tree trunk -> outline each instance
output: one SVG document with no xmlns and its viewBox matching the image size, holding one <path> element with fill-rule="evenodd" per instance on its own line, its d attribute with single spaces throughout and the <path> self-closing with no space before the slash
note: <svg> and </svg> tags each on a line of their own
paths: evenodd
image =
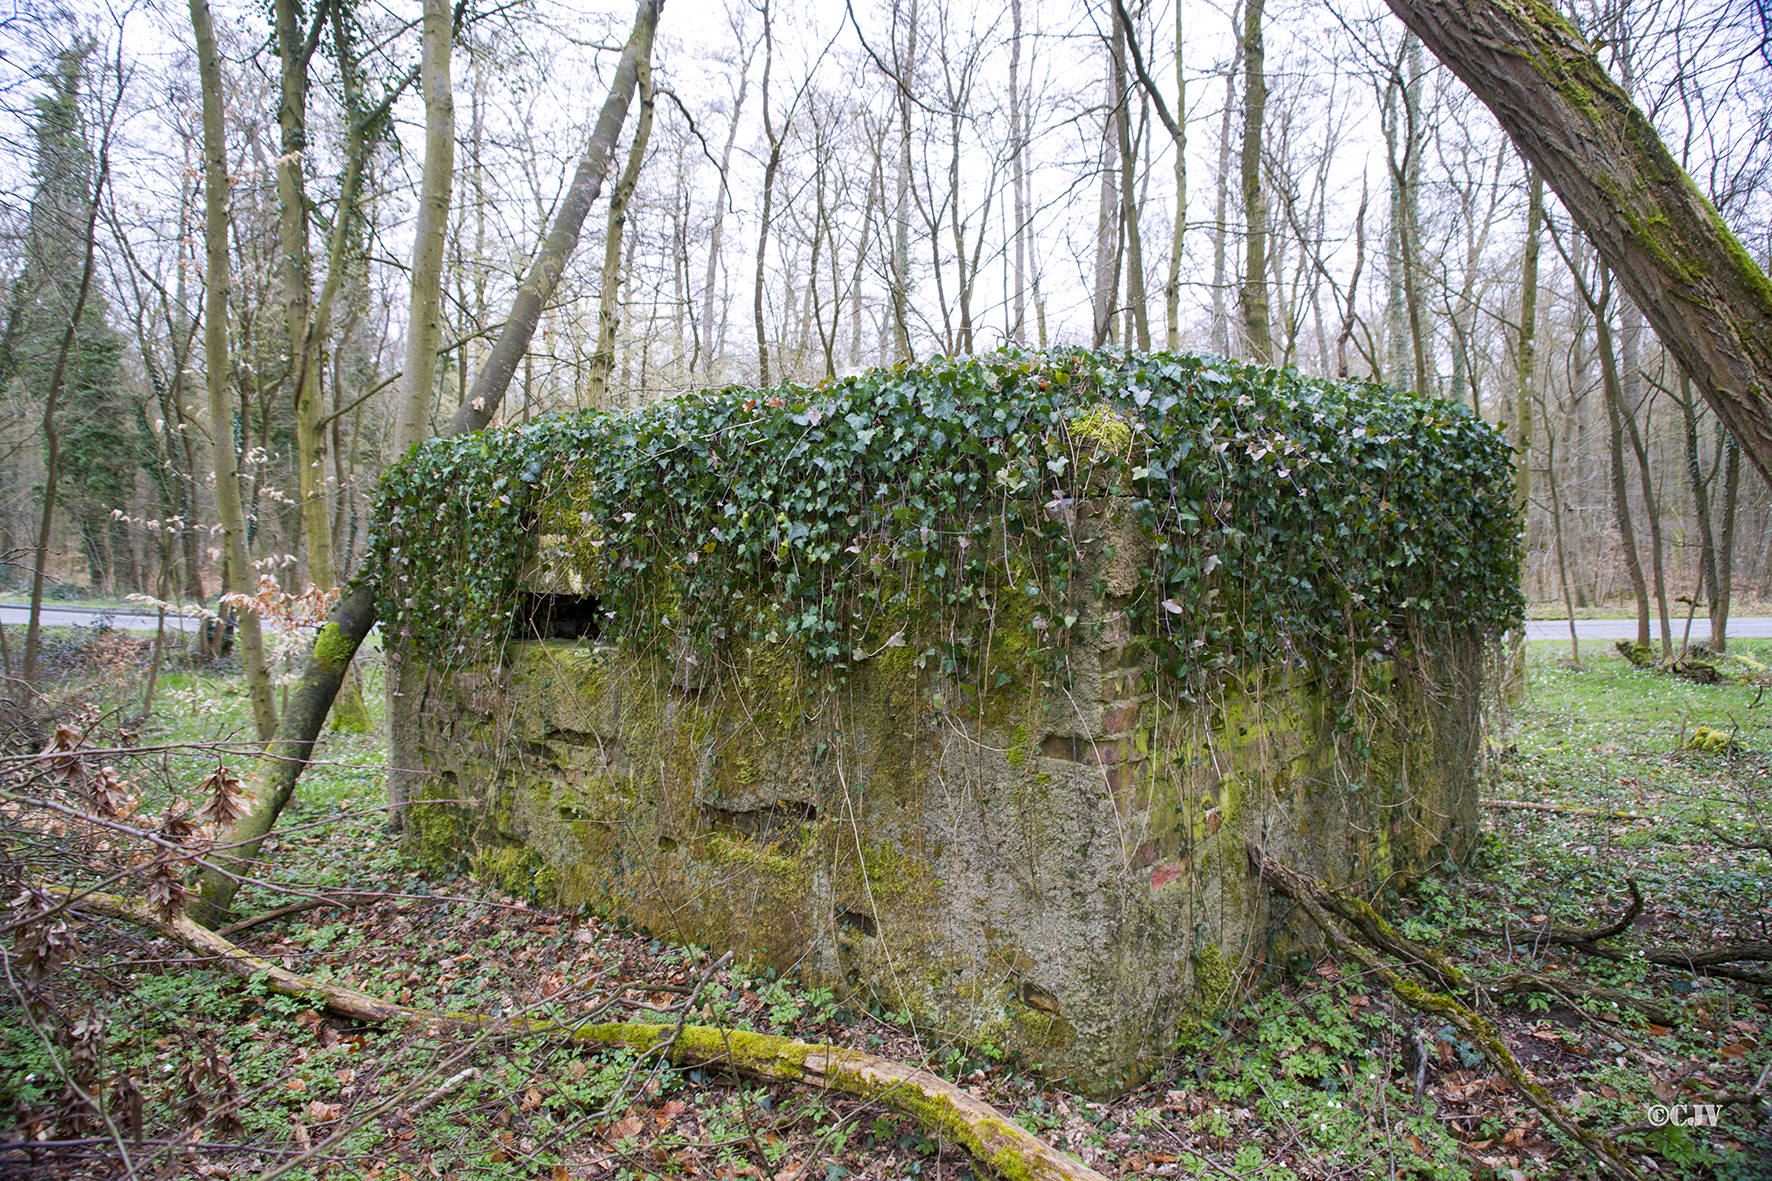
<svg viewBox="0 0 1772 1181">
<path fill-rule="evenodd" d="M 1011 54 L 1009 68 L 1010 146 L 1012 178 L 1014 262 L 1012 303 L 1013 313 L 1008 340 L 1017 345 L 1025 345 L 1026 237 L 1027 204 L 1025 186 L 1025 148 L 1019 75 L 1022 46 L 1021 0 L 1011 0 Z"/>
<path fill-rule="evenodd" d="M 1365 226 L 1369 195 L 1364 176 L 1361 199 L 1355 222 L 1355 259 L 1349 282 L 1341 324 L 1336 343 L 1337 376 L 1344 381 L 1350 377 L 1350 365 L 1348 350 L 1358 317 L 1358 292 L 1365 254 Z"/>
<path fill-rule="evenodd" d="M 355 652 L 375 622 L 378 587 L 365 579 L 356 581 L 339 600 L 305 664 L 271 746 L 254 808 L 237 823 L 226 845 L 231 855 L 217 860 L 223 871 L 209 870 L 200 875 L 194 915 L 208 925 L 225 914 L 240 883 L 293 791 Z M 526 282 L 517 292 L 504 330 L 464 403 L 452 418 L 447 435 L 481 429 L 495 414 L 539 321 L 540 314 L 578 238 L 584 217 L 601 187 L 608 159 L 623 126 L 643 61 L 648 61 L 662 0 L 640 0 L 633 32 L 625 47 L 592 137 Z"/>
<path fill-rule="evenodd" d="M 108 178 L 108 150 L 101 152 L 99 172 L 91 194 L 91 203 L 86 223 L 82 272 L 69 320 L 63 332 L 45 398 L 42 425 L 45 442 L 45 466 L 40 523 L 33 554 L 31 594 L 22 672 L 25 687 L 34 687 L 37 681 L 42 597 L 57 497 L 59 436 L 55 423 L 55 412 L 66 383 L 69 361 L 92 286 L 95 257 L 95 238 L 100 194 Z"/>
<path fill-rule="evenodd" d="M 909 220 L 912 161 L 912 110 L 909 87 L 900 84 L 897 88 L 900 129 L 899 155 L 896 176 L 896 199 L 890 273 L 890 300 L 897 360 L 910 361 L 913 355 L 909 334 Z M 909 13 L 906 53 L 897 77 L 907 77 L 915 68 L 917 59 L 918 3 L 912 0 Z"/>
<path fill-rule="evenodd" d="M 765 51 L 765 59 L 760 90 L 760 104 L 765 137 L 770 149 L 764 173 L 762 201 L 753 282 L 753 316 L 758 355 L 758 385 L 764 388 L 770 386 L 769 345 L 765 313 L 765 260 L 771 222 L 775 180 L 780 168 L 782 149 L 781 138 L 776 135 L 769 109 L 769 84 L 773 61 L 773 39 L 768 0 L 764 0 L 761 11 Z"/>
<path fill-rule="evenodd" d="M 1244 326 L 1250 358 L 1265 365 L 1273 361 L 1266 279 L 1266 212 L 1261 173 L 1266 93 L 1263 29 L 1264 0 L 1245 0 L 1243 43 L 1245 81 L 1244 126 L 1241 153 L 1241 181 L 1245 215 L 1245 262 L 1242 289 Z"/>
<path fill-rule="evenodd" d="M 1711 635 L 1710 648 L 1719 653 L 1726 651 L 1726 633 L 1732 593 L 1733 554 L 1739 485 L 1741 447 L 1731 436 L 1727 441 L 1724 468 L 1724 506 L 1721 526 L 1717 541 L 1717 588 L 1710 607 Z M 1721 430 L 1719 430 L 1719 447 L 1724 447 Z"/>
<path fill-rule="evenodd" d="M 1575 612 L 1575 601 L 1572 593 L 1564 531 L 1562 522 L 1563 504 L 1556 475 L 1555 432 L 1547 431 L 1545 456 L 1547 481 L 1551 502 L 1550 506 L 1553 525 L 1553 535 L 1560 587 L 1562 592 L 1569 626 L 1571 645 L 1571 664 L 1579 666 L 1579 640 Z"/>
<path fill-rule="evenodd" d="M 1136 158 L 1131 131 L 1130 88 L 1127 84 L 1125 43 L 1132 38 L 1132 29 L 1117 23 L 1113 65 L 1118 101 L 1114 119 L 1119 161 L 1120 219 L 1126 251 L 1126 301 L 1132 314 L 1134 339 L 1125 342 L 1129 348 L 1134 344 L 1142 352 L 1150 351 L 1150 335 L 1142 253 L 1138 198 L 1136 192 Z"/>
<path fill-rule="evenodd" d="M 1420 181 L 1425 143 L 1425 131 L 1421 107 L 1421 90 L 1424 74 L 1419 40 L 1412 36 L 1405 40 L 1403 56 L 1403 89 L 1406 130 L 1403 169 L 1400 177 L 1401 213 L 1400 237 L 1404 288 L 1415 373 L 1414 389 L 1419 396 L 1428 397 L 1434 394 L 1428 375 L 1419 238 L 1420 208 Z"/>
<path fill-rule="evenodd" d="M 1394 13 L 1489 106 L 1522 153 L 1540 170 L 1667 347 L 1693 379 L 1764 478 L 1772 479 L 1772 284 L 1675 161 L 1645 116 L 1609 76 L 1580 34 L 1550 6 L 1495 3 L 1491 0 L 1386 0 Z"/>
<path fill-rule="evenodd" d="M 590 205 L 600 193 L 609 158 L 622 127 L 636 86 L 641 61 L 650 61 L 652 39 L 663 0 L 640 0 L 635 26 L 618 65 L 609 94 L 563 201 L 524 282 L 519 286 L 504 328 L 471 387 L 467 398 L 453 416 L 447 436 L 482 429 L 490 422 L 538 325 L 542 310 L 553 294 L 566 261 L 576 247 Z"/>
<path fill-rule="evenodd" d="M 454 165 L 455 127 L 450 61 L 452 41 L 451 6 L 449 0 L 423 0 L 420 84 L 426 115 L 425 152 L 420 197 L 414 228 L 405 372 L 405 395 L 397 406 L 392 455 L 399 458 L 430 434 L 442 320 L 441 279 L 447 240 Z"/>
<path fill-rule="evenodd" d="M 1186 127 L 1186 86 L 1183 51 L 1184 38 L 1183 5 L 1177 4 L 1176 11 L 1175 73 L 1177 89 L 1177 116 L 1171 129 L 1174 152 L 1174 172 L 1176 191 L 1169 270 L 1165 286 L 1166 347 L 1172 352 L 1181 350 L 1179 304 L 1187 212 Z"/>
<path fill-rule="evenodd" d="M 1679 404 L 1682 420 L 1685 467 L 1693 502 L 1693 510 L 1700 536 L 1698 571 L 1694 596 L 1714 605 L 1718 595 L 1718 579 L 1716 541 L 1711 504 L 1699 452 L 1697 415 L 1689 376 L 1682 372 L 1679 376 Z"/>
<path fill-rule="evenodd" d="M 1102 136 L 1098 152 L 1100 180 L 1093 263 L 1092 332 L 1093 347 L 1098 348 L 1113 341 L 1123 253 L 1123 210 L 1118 193 L 1117 130 L 1123 98 L 1122 78 L 1117 68 L 1124 36 L 1124 29 L 1118 23 L 1106 51 Z"/>
<path fill-rule="evenodd" d="M 748 87 L 748 71 L 752 51 L 748 51 L 739 64 L 739 87 L 734 97 L 731 119 L 722 152 L 720 170 L 720 191 L 715 200 L 709 235 L 709 249 L 703 292 L 702 314 L 699 332 L 708 336 L 700 371 L 702 382 L 710 384 L 722 361 L 714 338 L 716 283 L 723 236 L 725 213 L 729 196 L 727 178 L 730 173 L 732 155 L 739 128 L 739 122 Z"/>
<path fill-rule="evenodd" d="M 638 76 L 640 106 L 636 127 L 624 169 L 610 196 L 599 302 L 597 346 L 589 367 L 589 404 L 594 407 L 608 407 L 607 383 L 613 367 L 619 318 L 622 250 L 629 202 L 636 188 L 650 138 L 653 112 L 653 98 L 649 64 L 642 61 Z"/>
<path fill-rule="evenodd" d="M 205 364 L 218 514 L 222 523 L 225 561 L 223 590 L 246 594 L 253 593 L 244 509 L 239 488 L 229 352 L 230 228 L 225 121 L 221 67 L 207 0 L 189 0 L 198 54 L 202 99 L 206 257 L 204 331 Z M 240 611 L 238 635 L 254 717 L 261 741 L 271 740 L 277 724 L 259 620 L 254 612 Z"/>
<path fill-rule="evenodd" d="M 288 348 L 288 370 L 294 399 L 299 509 L 310 582 L 325 590 L 336 584 L 331 554 L 324 462 L 325 439 L 317 426 L 322 413 L 318 348 L 320 336 L 312 302 L 312 269 L 308 244 L 309 215 L 303 173 L 308 148 L 305 125 L 309 63 L 327 12 L 327 4 L 318 5 L 311 30 L 304 29 L 301 6 L 294 0 L 274 0 L 274 11 L 280 74 L 279 124 L 281 133 L 277 172 L 282 293 Z M 341 226 L 346 218 L 346 202 L 341 199 L 336 220 Z M 347 169 L 360 163 L 354 151 Z"/>
<path fill-rule="evenodd" d="M 1622 450 L 1625 418 L 1627 414 L 1619 381 L 1617 361 L 1608 320 L 1610 279 L 1609 274 L 1599 299 L 1589 304 L 1594 314 L 1608 419 L 1608 442 L 1611 465 L 1611 483 L 1621 542 L 1637 603 L 1638 643 L 1647 647 L 1651 641 L 1650 599 L 1641 563 L 1628 502 L 1628 491 Z"/>
<path fill-rule="evenodd" d="M 1517 364 L 1515 506 L 1520 518 L 1523 552 L 1530 554 L 1529 528 L 1532 482 L 1533 413 L 1536 394 L 1536 364 L 1538 272 L 1543 220 L 1543 180 L 1534 169 L 1529 169 L 1528 186 L 1527 235 L 1523 250 Z M 1524 693 L 1525 631 L 1523 625 L 1513 630 L 1510 658 L 1511 690 L 1519 695 Z M 1559 562 L 1561 558 L 1561 544 L 1559 539 Z"/>
<path fill-rule="evenodd" d="M 1651 534 L 1651 566 L 1664 658 L 1672 655 L 1671 631 L 1659 508 L 1660 502 L 1653 489 L 1649 459 L 1636 419 L 1637 407 L 1648 404 L 1639 395 L 1643 385 L 1640 358 L 1642 323 L 1640 312 L 1625 298 L 1621 306 L 1620 408 L 1637 461 L 1644 506 Z M 1653 415 L 1646 410 L 1645 423 Z"/>
<path fill-rule="evenodd" d="M 1662 538 L 1660 534 L 1660 501 L 1650 480 L 1650 456 L 1643 446 L 1643 435 L 1637 431 L 1637 410 L 1625 396 L 1630 365 L 1620 364 L 1611 358 L 1611 327 L 1602 319 L 1600 323 L 1600 361 L 1613 363 L 1614 380 L 1613 391 L 1618 397 L 1618 415 L 1623 421 L 1630 447 L 1637 459 L 1637 476 L 1643 485 L 1643 512 L 1650 524 L 1650 574 L 1655 585 L 1655 611 L 1660 620 L 1660 634 L 1662 638 L 1662 656 L 1673 656 L 1673 631 L 1667 620 L 1667 576 L 1662 565 Z"/>
<path fill-rule="evenodd" d="M 1230 352 L 1228 317 L 1225 298 L 1227 283 L 1227 249 L 1229 206 L 1230 131 L 1233 111 L 1235 107 L 1235 77 L 1242 63 L 1242 43 L 1239 37 L 1234 60 L 1225 73 L 1225 92 L 1220 121 L 1218 161 L 1214 207 L 1211 350 L 1222 356 L 1228 356 Z"/>
</svg>

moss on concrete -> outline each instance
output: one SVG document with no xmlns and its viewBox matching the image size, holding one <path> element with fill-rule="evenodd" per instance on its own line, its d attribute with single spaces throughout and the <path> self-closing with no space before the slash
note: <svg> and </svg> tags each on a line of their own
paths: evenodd
<svg viewBox="0 0 1772 1181">
<path fill-rule="evenodd" d="M 1248 947 L 1264 946 L 1268 910 L 1244 869 L 1244 836 L 1260 831 L 1276 852 L 1335 882 L 1364 876 L 1430 847 L 1475 785 L 1431 768 L 1458 755 L 1459 721 L 1388 664 L 1361 676 L 1357 699 L 1395 702 L 1339 729 L 1340 697 L 1304 673 L 1276 673 L 1199 704 L 1137 677 L 1139 640 L 1109 626 L 1076 628 L 1068 683 L 1031 660 L 1028 597 L 1005 592 L 964 677 L 942 676 L 912 624 L 892 643 L 894 619 L 841 686 L 811 676 L 785 646 L 744 642 L 716 655 L 719 675 L 703 687 L 684 684 L 670 658 L 557 642 L 513 645 L 505 673 L 432 678 L 429 689 L 450 726 L 415 726 L 427 767 L 446 774 L 426 788 L 430 801 L 468 794 L 471 807 L 420 803 L 411 826 L 415 842 L 441 858 L 478 845 L 477 868 L 514 894 L 552 893 L 561 905 L 623 915 L 644 928 L 721 949 L 911 1013 L 919 1026 L 1012 1053 L 1099 1095 L 1137 1083 L 1180 1023 L 1229 1002 Z M 1049 991 L 1050 1013 L 1010 995 L 1003 982 L 1035 978 Z"/>
</svg>

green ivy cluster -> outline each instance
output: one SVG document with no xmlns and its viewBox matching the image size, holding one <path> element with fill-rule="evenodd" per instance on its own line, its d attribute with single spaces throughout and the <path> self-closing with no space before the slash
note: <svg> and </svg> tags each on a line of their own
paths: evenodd
<svg viewBox="0 0 1772 1181">
<path fill-rule="evenodd" d="M 839 683 L 854 662 L 909 637 L 950 672 L 976 670 L 992 629 L 1018 629 L 1026 652 L 1059 663 L 1088 600 L 1106 587 L 1079 555 L 1079 522 L 1128 513 L 1150 542 L 1141 588 L 1123 605 L 1167 674 L 1196 688 L 1223 670 L 1400 650 L 1425 628 L 1492 636 L 1520 617 L 1518 521 L 1511 504 L 1512 452 L 1497 431 L 1454 404 L 1194 354 L 1013 350 L 882 369 L 817 385 L 711 392 L 664 400 L 637 412 L 583 412 L 423 445 L 383 480 L 367 574 L 380 580 L 382 617 L 410 651 L 444 664 L 481 658 L 508 634 L 521 577 L 545 537 L 609 614 L 605 636 L 645 649 L 759 640 L 788 643 Z"/>
</svg>

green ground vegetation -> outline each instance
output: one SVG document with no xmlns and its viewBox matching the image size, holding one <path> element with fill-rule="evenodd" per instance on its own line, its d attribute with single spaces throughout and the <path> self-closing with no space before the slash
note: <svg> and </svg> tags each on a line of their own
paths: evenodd
<svg viewBox="0 0 1772 1181">
<path fill-rule="evenodd" d="M 249 1178 L 319 1145 L 292 1177 L 960 1178 L 985 1174 L 939 1135 L 865 1103 L 599 1051 L 563 1038 L 419 1024 L 353 1025 L 216 971 L 167 942 L 117 924 L 32 921 L 29 889 L 120 877 L 113 890 L 151 885 L 152 851 L 125 832 L 44 810 L 46 801 L 77 810 L 85 795 L 30 760 L 61 723 L 80 728 L 127 789 L 122 825 L 167 835 L 175 797 L 202 804 L 198 787 L 220 762 L 246 772 L 247 700 L 228 669 L 168 667 L 153 718 L 129 716 L 140 690 L 139 644 L 74 632 L 54 637 L 68 673 L 56 699 L 7 716 L 0 850 L 10 886 L 0 1097 L 16 1128 L 0 1152 L 13 1175 L 100 1177 L 174 1169 Z M 928 1065 L 1114 1177 L 1593 1177 L 1592 1163 L 1544 1125 L 1455 1031 L 1401 1006 L 1348 962 L 1310 951 L 1277 955 L 1231 981 L 1218 1018 L 1192 1026 L 1153 1081 L 1111 1103 L 1092 1103 L 1027 1073 L 992 1046 L 943 1042 L 879 1005 L 841 1004 L 829 993 L 592 915 L 551 913 L 461 871 L 429 868 L 407 856 L 380 808 L 383 750 L 374 736 L 326 736 L 257 884 L 241 892 L 242 915 L 319 898 L 329 903 L 238 932 L 240 944 L 293 970 L 422 1008 L 579 1021 L 678 1020 L 834 1043 Z M 1579 670 L 1544 643 L 1529 653 L 1526 700 L 1495 715 L 1486 798 L 1568 811 L 1488 807 L 1480 855 L 1374 902 L 1408 935 L 1480 974 L 1535 971 L 1561 989 L 1479 1002 L 1506 1045 L 1559 1102 L 1665 1177 L 1748 1178 L 1767 1174 L 1767 1108 L 1745 1101 L 1772 1059 L 1765 964 L 1737 960 L 1733 978 L 1650 962 L 1649 953 L 1770 942 L 1772 697 L 1761 673 L 1737 663 L 1723 685 L 1699 686 L 1596 651 Z M 1626 907 L 1629 875 L 1644 897 L 1641 915 L 1594 954 L 1545 938 L 1555 928 L 1606 928 Z M 1654 1123 L 1655 1110 L 1721 1100 L 1715 1127 Z M 1716 750 L 1684 749 L 1699 727 L 1731 736 Z M 366 665 L 366 700 L 379 709 L 379 669 Z M 1740 646 L 1772 665 L 1772 643 Z"/>
</svg>

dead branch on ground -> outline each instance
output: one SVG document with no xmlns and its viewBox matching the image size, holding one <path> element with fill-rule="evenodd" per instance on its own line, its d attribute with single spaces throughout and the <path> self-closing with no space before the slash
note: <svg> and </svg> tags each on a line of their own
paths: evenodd
<svg viewBox="0 0 1772 1181">
<path fill-rule="evenodd" d="M 1447 1022 L 1478 1047 L 1494 1068 L 1552 1124 L 1591 1154 L 1608 1173 L 1628 1181 L 1641 1181 L 1642 1175 L 1614 1144 L 1582 1125 L 1543 1086 L 1532 1079 L 1488 1022 L 1453 998 L 1429 991 L 1410 981 L 1376 955 L 1370 945 L 1353 935 L 1332 912 L 1348 902 L 1311 878 L 1266 857 L 1260 846 L 1251 841 L 1246 846 L 1247 855 L 1265 883 L 1277 892 L 1293 899 L 1333 944 L 1356 959 L 1400 1001 L 1415 1010 Z M 1397 944 L 1388 939 L 1380 946 L 1389 951 L 1392 946 L 1419 947 L 1393 932 Z M 1364 936 L 1368 929 L 1349 923 Z M 1469 980 L 1462 972 L 1451 969 L 1460 978 Z M 1435 953 L 1434 961 L 1445 964 Z"/>
<path fill-rule="evenodd" d="M 1586 806 L 1568 805 L 1497 799 L 1481 799 L 1481 807 L 1500 810 L 1523 810 L 1547 813 L 1591 816 L 1612 819 L 1653 821 L 1659 818 L 1647 814 L 1596 808 Z"/>
<path fill-rule="evenodd" d="M 798 1083 L 850 1094 L 917 1120 L 927 1129 L 962 1145 L 983 1165 L 1001 1177 L 1035 1181 L 1108 1181 L 1102 1174 L 1074 1160 L 1027 1132 L 1002 1112 L 926 1070 L 840 1047 L 804 1043 L 782 1037 L 707 1026 L 621 1023 L 569 1027 L 550 1022 L 505 1019 L 499 1023 L 514 1033 L 559 1034 L 579 1044 L 627 1049 L 642 1055 L 660 1054 L 675 1064 L 710 1066 L 769 1081 Z M 244 950 L 180 914 L 167 921 L 143 903 L 108 895 L 86 894 L 73 909 L 126 921 L 158 932 L 214 960 L 227 971 L 247 979 L 263 978 L 271 991 L 316 1002 L 335 1014 L 370 1023 L 400 1019 L 483 1027 L 496 1023 L 484 1015 L 443 1013 L 396 1005 L 355 989 L 301 977 Z"/>
</svg>

